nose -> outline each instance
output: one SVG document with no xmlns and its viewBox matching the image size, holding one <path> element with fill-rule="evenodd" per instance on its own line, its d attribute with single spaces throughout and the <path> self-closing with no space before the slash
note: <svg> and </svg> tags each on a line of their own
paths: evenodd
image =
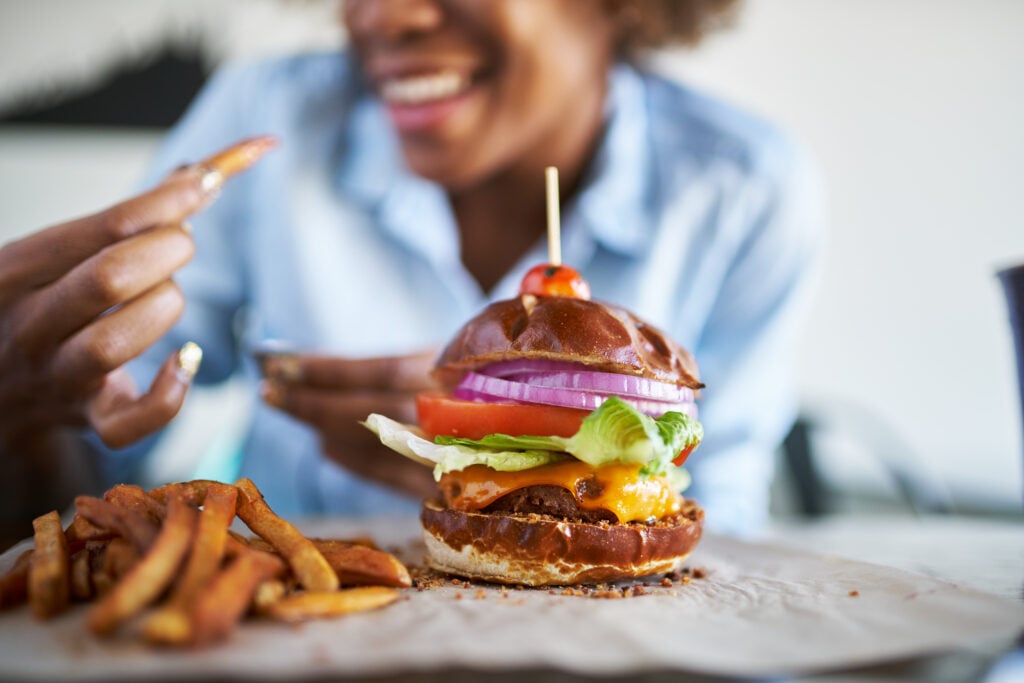
<svg viewBox="0 0 1024 683">
<path fill-rule="evenodd" d="M 352 38 L 357 41 L 378 39 L 394 42 L 399 42 L 419 34 L 435 29 L 443 23 L 444 11 L 440 0 L 345 0 L 343 7 L 344 22 Z"/>
</svg>

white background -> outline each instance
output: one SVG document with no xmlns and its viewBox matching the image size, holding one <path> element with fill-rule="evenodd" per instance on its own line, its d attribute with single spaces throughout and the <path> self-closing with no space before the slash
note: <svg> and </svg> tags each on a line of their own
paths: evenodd
<svg viewBox="0 0 1024 683">
<path fill-rule="evenodd" d="M 827 261 L 806 339 L 802 380 L 807 408 L 825 428 L 819 438 L 826 472 L 837 486 L 887 488 L 880 462 L 892 462 L 949 491 L 960 508 L 1020 510 L 1024 463 L 1012 344 L 995 270 L 1024 260 L 1024 76 L 1024 2 L 1013 0 L 750 0 L 738 26 L 695 52 L 672 53 L 658 63 L 669 72 L 778 121 L 804 141 L 817 156 L 829 189 L 830 219 Z M 336 36 L 325 28 L 322 3 L 231 2 L 21 2 L 0 1 L 0 104 L 43 80 L 58 88 L 90 76 L 83 53 L 101 65 L 116 42 L 110 16 L 144 23 L 147 27 L 172 26 L 184 36 L 202 13 L 217 17 L 210 58 L 326 43 Z M 135 187 L 160 134 L 0 126 L 0 240 L 113 201 Z M 225 401 L 207 399 L 200 416 L 189 414 L 185 451 L 197 454 L 226 418 L 208 419 L 212 407 Z M 137 37 L 144 34 L 121 28 L 117 35 Z M 131 6 L 137 18 L 117 11 Z"/>
</svg>

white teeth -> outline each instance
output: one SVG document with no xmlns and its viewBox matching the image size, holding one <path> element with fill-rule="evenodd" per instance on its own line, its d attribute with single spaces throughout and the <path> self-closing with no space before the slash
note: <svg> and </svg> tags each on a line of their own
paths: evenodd
<svg viewBox="0 0 1024 683">
<path fill-rule="evenodd" d="M 381 93 L 384 100 L 390 103 L 401 104 L 418 104 L 433 100 L 438 100 L 453 96 L 465 88 L 468 83 L 460 74 L 453 72 L 440 72 L 440 73 L 388 80 L 382 84 Z"/>
</svg>

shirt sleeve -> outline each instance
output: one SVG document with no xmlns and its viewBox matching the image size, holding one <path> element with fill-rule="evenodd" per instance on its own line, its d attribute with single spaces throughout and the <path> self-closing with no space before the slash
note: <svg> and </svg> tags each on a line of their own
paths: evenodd
<svg viewBox="0 0 1024 683">
<path fill-rule="evenodd" d="M 803 327 L 818 266 L 824 217 L 821 185 L 815 165 L 803 151 L 787 142 L 786 152 L 746 186 L 743 204 L 748 214 L 695 351 L 707 387 L 700 402 L 701 420 L 705 427 L 706 440 L 687 464 L 695 484 L 687 495 L 696 498 L 705 509 L 709 528 L 734 533 L 751 533 L 766 521 L 776 450 L 790 428 L 799 409 L 797 362 Z"/>
</svg>

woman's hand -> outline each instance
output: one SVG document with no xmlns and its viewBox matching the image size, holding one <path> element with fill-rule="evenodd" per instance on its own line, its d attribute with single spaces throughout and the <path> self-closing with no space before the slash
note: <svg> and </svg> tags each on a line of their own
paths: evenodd
<svg viewBox="0 0 1024 683">
<path fill-rule="evenodd" d="M 436 388 L 429 374 L 437 352 L 430 350 L 406 356 L 353 359 L 310 355 L 274 354 L 264 359 L 263 367 L 266 378 L 261 389 L 264 401 L 315 427 L 320 435 L 322 449 L 328 457 L 358 475 L 414 496 L 428 497 L 436 490 L 431 470 L 396 454 L 382 445 L 375 435 L 359 423 L 373 411 L 407 423 L 416 423 L 415 395 L 420 391 Z"/>
<path fill-rule="evenodd" d="M 193 256 L 194 244 L 185 220 L 209 202 L 226 179 L 248 166 L 274 144 L 273 138 L 254 138 L 199 163 L 176 171 L 157 187 L 99 213 L 40 231 L 0 248 L 0 453 L 14 453 L 58 427 L 89 424 L 110 447 L 123 447 L 165 426 L 179 411 L 202 352 L 190 344 L 168 357 L 149 389 L 141 394 L 123 366 L 166 333 L 183 312 L 184 298 L 171 276 Z"/>
</svg>

